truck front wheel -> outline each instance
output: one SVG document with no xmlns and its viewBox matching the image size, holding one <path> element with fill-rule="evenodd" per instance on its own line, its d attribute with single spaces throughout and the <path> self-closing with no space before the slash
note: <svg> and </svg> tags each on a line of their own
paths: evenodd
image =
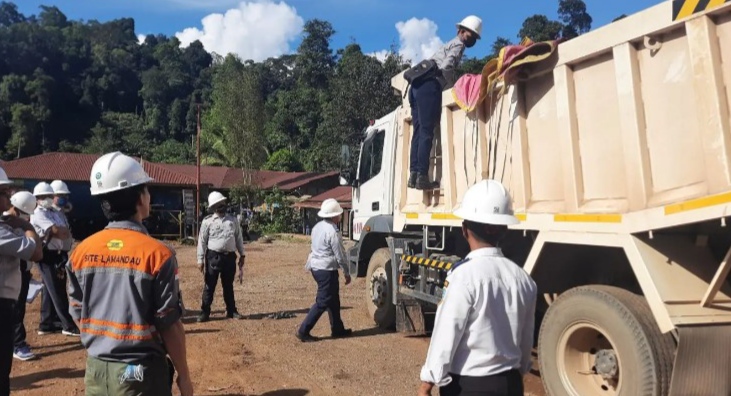
<svg viewBox="0 0 731 396">
<path fill-rule="evenodd" d="M 392 284 L 393 286 L 391 255 L 388 248 L 380 248 L 374 252 L 369 262 L 366 278 L 366 304 L 368 308 L 368 314 L 381 329 L 392 329 L 395 325 L 396 311 L 393 299 Z"/>
<path fill-rule="evenodd" d="M 675 345 L 671 334 L 662 334 L 656 324 L 647 302 L 642 297 L 618 288 L 606 286 L 586 286 L 569 290 L 560 296 L 549 308 L 541 326 L 538 346 L 541 376 L 548 395 L 590 396 L 597 395 L 636 395 L 659 396 L 666 395 L 669 389 Z"/>
</svg>

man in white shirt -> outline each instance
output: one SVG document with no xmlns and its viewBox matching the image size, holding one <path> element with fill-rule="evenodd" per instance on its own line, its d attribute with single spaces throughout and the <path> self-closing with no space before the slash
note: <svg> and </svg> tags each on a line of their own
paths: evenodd
<svg viewBox="0 0 731 396">
<path fill-rule="evenodd" d="M 455 215 L 464 219 L 462 230 L 471 250 L 466 259 L 456 264 L 447 276 L 441 301 L 437 310 L 433 332 L 426 362 L 421 371 L 422 385 L 419 390 L 419 396 L 430 395 L 434 386 L 440 387 L 440 395 L 467 395 L 504 396 L 523 395 L 522 376 L 530 370 L 534 328 L 534 319 L 537 290 L 535 283 L 525 271 L 503 255 L 497 245 L 507 231 L 507 226 L 518 223 L 512 212 L 510 197 L 503 185 L 493 180 L 482 180 L 469 189 Z"/>
<path fill-rule="evenodd" d="M 38 335 L 45 335 L 60 332 L 68 336 L 80 337 L 80 333 L 69 312 L 69 302 L 66 290 L 67 278 L 65 267 L 68 260 L 68 254 L 73 244 L 73 240 L 65 215 L 53 208 L 56 201 L 54 189 L 47 182 L 40 182 L 35 186 L 33 194 L 37 199 L 38 205 L 31 217 L 31 222 L 43 243 L 43 259 L 38 263 L 44 285 L 41 301 L 41 319 L 38 330 Z"/>
<path fill-rule="evenodd" d="M 305 318 L 296 334 L 297 338 L 304 342 L 311 342 L 317 339 L 311 336 L 310 332 L 325 311 L 329 313 L 331 332 L 333 338 L 349 337 L 353 330 L 345 328 L 340 315 L 338 268 L 342 268 L 345 275 L 345 285 L 350 284 L 351 278 L 349 273 L 348 264 L 341 236 L 337 227 L 340 221 L 343 210 L 337 201 L 333 199 L 327 199 L 323 203 L 318 216 L 324 219 L 312 229 L 312 248 L 305 268 L 310 271 L 318 286 L 316 301 Z"/>
</svg>

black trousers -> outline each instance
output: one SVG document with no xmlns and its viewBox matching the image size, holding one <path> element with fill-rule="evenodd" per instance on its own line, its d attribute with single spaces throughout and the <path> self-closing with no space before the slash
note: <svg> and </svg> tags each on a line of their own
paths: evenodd
<svg viewBox="0 0 731 396">
<path fill-rule="evenodd" d="M 203 290 L 201 310 L 206 314 L 210 314 L 210 308 L 214 298 L 214 292 L 220 276 L 227 313 L 229 315 L 237 312 L 234 295 L 233 285 L 236 272 L 236 253 L 222 253 L 208 250 L 206 254 L 205 285 Z"/>
<path fill-rule="evenodd" d="M 341 319 L 340 310 L 339 287 L 338 270 L 333 271 L 312 271 L 312 275 L 316 282 L 318 287 L 315 304 L 311 308 L 298 330 L 301 335 L 309 335 L 311 331 L 326 310 L 329 314 L 330 324 L 332 333 L 339 333 L 344 331 L 344 325 Z"/>
<path fill-rule="evenodd" d="M 67 286 L 67 274 L 65 269 L 65 265 L 68 260 L 68 256 L 66 252 L 51 251 L 44 248 L 43 255 L 43 261 L 39 263 L 41 275 L 44 284 L 43 293 L 41 304 L 41 320 L 39 326 L 39 330 L 51 330 L 56 328 L 57 321 L 60 321 L 63 328 L 68 331 L 77 330 L 77 327 L 69 313 L 69 303 L 66 286 Z"/>
<path fill-rule="evenodd" d="M 14 347 L 18 348 L 22 346 L 26 343 L 26 330 L 24 324 L 29 286 L 32 276 L 31 272 L 25 270 L 26 266 L 25 262 L 21 261 L 21 289 L 19 297 L 15 306 L 14 340 Z"/>
<path fill-rule="evenodd" d="M 482 377 L 472 377 L 462 376 L 450 373 L 453 380 L 450 384 L 444 387 L 440 388 L 440 396 L 523 396 L 524 393 L 522 376 L 518 370 L 513 369 L 505 372 L 494 375 Z"/>
<path fill-rule="evenodd" d="M 10 392 L 10 375 L 12 367 L 13 353 L 13 342 L 14 320 L 6 320 L 0 320 L 0 396 L 7 396 Z M 0 318 L 13 318 L 14 314 L 14 306 L 17 300 L 7 299 L 0 299 Z"/>
<path fill-rule="evenodd" d="M 423 82 L 413 85 L 409 93 L 409 100 L 412 114 L 413 132 L 411 141 L 410 162 L 410 171 L 426 175 L 429 169 L 429 158 L 431 153 L 435 128 L 438 124 L 441 116 L 442 92 L 441 85 L 436 78 L 432 78 Z"/>
</svg>

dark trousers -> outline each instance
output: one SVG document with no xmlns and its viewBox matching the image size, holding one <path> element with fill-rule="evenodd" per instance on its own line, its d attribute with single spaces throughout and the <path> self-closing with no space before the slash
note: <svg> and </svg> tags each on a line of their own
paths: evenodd
<svg viewBox="0 0 731 396">
<path fill-rule="evenodd" d="M 410 171 L 426 175 L 429 169 L 429 160 L 433 144 L 434 131 L 439 122 L 441 114 L 442 96 L 441 84 L 434 78 L 412 86 L 409 95 L 409 101 L 411 106 L 413 133 L 411 141 L 410 164 Z"/>
<path fill-rule="evenodd" d="M 63 329 L 70 331 L 78 329 L 69 313 L 69 302 L 66 288 L 67 284 L 67 276 L 65 268 L 68 257 L 66 252 L 50 251 L 44 248 L 43 255 L 43 260 L 39 265 L 42 279 L 44 284 L 43 293 L 41 304 L 41 320 L 39 326 L 39 330 L 51 330 L 56 328 L 57 321 L 60 320 Z"/>
<path fill-rule="evenodd" d="M 26 344 L 26 330 L 24 324 L 24 320 L 26 311 L 27 299 L 29 288 L 29 284 L 32 276 L 30 271 L 25 271 L 25 262 L 21 262 L 21 289 L 19 297 L 15 306 L 14 340 L 14 347 L 18 348 Z"/>
<path fill-rule="evenodd" d="M 440 396 L 523 396 L 524 393 L 522 376 L 518 370 L 513 369 L 505 372 L 494 375 L 482 377 L 472 377 L 462 376 L 449 373 L 453 380 L 450 384 L 444 387 L 440 388 Z"/>
<path fill-rule="evenodd" d="M 14 320 L 5 320 L 14 316 L 14 306 L 17 301 L 10 299 L 0 299 L 0 318 L 4 318 L 0 322 L 0 396 L 7 396 L 10 392 L 10 375 L 12 366 L 13 354 L 13 342 Z"/>
<path fill-rule="evenodd" d="M 299 329 L 299 333 L 303 335 L 309 335 L 311 331 L 326 310 L 329 314 L 331 333 L 339 333 L 344 331 L 344 325 L 341 319 L 340 312 L 339 286 L 338 271 L 334 271 L 312 271 L 312 275 L 316 282 L 318 287 L 315 304 L 311 308 Z"/>
<path fill-rule="evenodd" d="M 235 304 L 233 286 L 236 270 L 236 254 L 232 252 L 224 254 L 209 250 L 206 254 L 205 285 L 203 292 L 201 310 L 206 314 L 210 314 L 210 308 L 214 298 L 214 294 L 217 283 L 220 276 L 224 299 L 226 306 L 227 314 L 232 314 L 237 311 Z"/>
</svg>

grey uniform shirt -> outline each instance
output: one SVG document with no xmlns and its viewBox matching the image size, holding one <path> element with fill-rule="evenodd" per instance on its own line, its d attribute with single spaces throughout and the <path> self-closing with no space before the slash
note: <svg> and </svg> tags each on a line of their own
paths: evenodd
<svg viewBox="0 0 731 396">
<path fill-rule="evenodd" d="M 448 42 L 438 50 L 430 59 L 434 60 L 437 64 L 442 73 L 442 76 L 437 78 L 442 85 L 442 90 L 450 88 L 456 83 L 456 69 L 459 65 L 463 56 L 465 46 L 459 38 L 460 37 L 456 37 Z"/>
<path fill-rule="evenodd" d="M 53 226 L 69 228 L 66 216 L 62 213 L 52 209 L 45 209 L 38 206 L 31 217 L 31 223 L 34 227 L 41 240 L 45 240 L 47 234 Z M 73 244 L 73 238 L 69 238 L 65 240 L 53 237 L 46 243 L 46 248 L 50 250 L 55 250 L 70 251 Z"/>
<path fill-rule="evenodd" d="M 306 268 L 313 270 L 337 271 L 338 267 L 342 267 L 345 273 L 348 274 L 348 264 L 341 236 L 335 224 L 329 221 L 323 220 L 316 224 L 311 233 L 312 245 Z"/>
<path fill-rule="evenodd" d="M 231 215 L 225 215 L 221 218 L 216 214 L 212 214 L 203 219 L 201 226 L 197 250 L 197 257 L 198 263 L 203 263 L 205 258 L 206 251 L 211 250 L 221 253 L 228 253 L 236 251 L 241 255 L 245 254 L 242 234 L 240 226 L 236 218 Z"/>
<path fill-rule="evenodd" d="M 13 229 L 0 219 L 0 298 L 5 299 L 17 300 L 20 293 L 21 283 L 20 260 L 29 261 L 33 255 L 36 247 L 35 241 L 27 236 L 23 233 Z"/>
</svg>

